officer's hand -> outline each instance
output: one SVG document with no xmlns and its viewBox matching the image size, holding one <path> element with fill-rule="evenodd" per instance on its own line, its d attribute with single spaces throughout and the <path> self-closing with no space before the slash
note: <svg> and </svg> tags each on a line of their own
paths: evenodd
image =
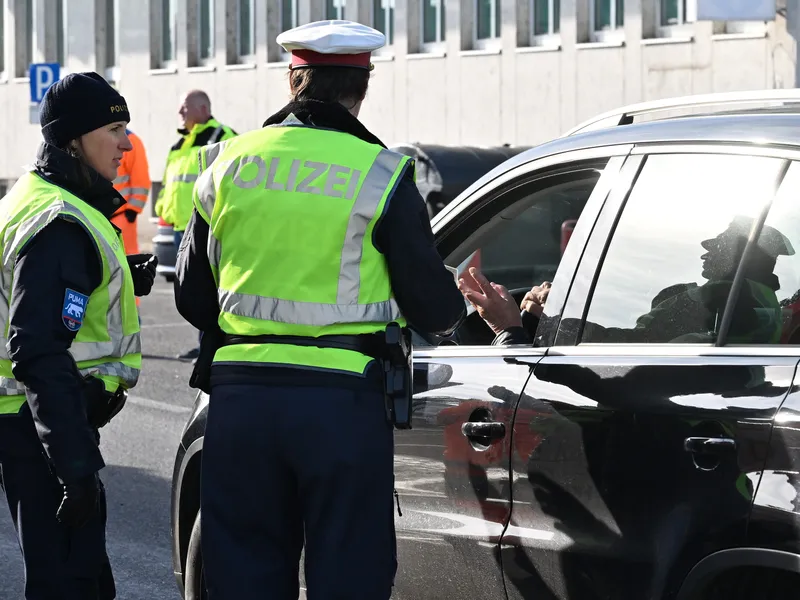
<svg viewBox="0 0 800 600">
<path fill-rule="evenodd" d="M 98 501 L 100 494 L 100 483 L 98 477 L 96 473 L 78 481 L 63 485 L 63 498 L 56 514 L 58 521 L 67 526 L 79 529 L 87 523 L 98 508 Z"/>
<path fill-rule="evenodd" d="M 126 219 L 129 223 L 133 223 L 136 219 L 138 215 L 139 214 L 135 211 L 130 209 L 128 209 L 124 211 L 124 215 Z"/>
<path fill-rule="evenodd" d="M 158 262 L 157 257 L 151 254 L 136 254 L 126 256 L 130 267 L 134 285 L 134 294 L 137 296 L 144 296 L 150 293 L 156 274 L 156 269 Z"/>
</svg>

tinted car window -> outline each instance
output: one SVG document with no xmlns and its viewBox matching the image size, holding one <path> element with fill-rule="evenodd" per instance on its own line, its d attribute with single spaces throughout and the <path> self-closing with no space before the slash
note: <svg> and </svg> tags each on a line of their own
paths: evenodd
<svg viewBox="0 0 800 600">
<path fill-rule="evenodd" d="M 784 179 L 780 193 L 776 197 L 770 209 L 754 250 L 748 258 L 748 268 L 744 271 L 749 280 L 754 280 L 765 288 L 764 293 L 771 301 L 760 312 L 762 322 L 774 323 L 776 319 L 780 320 L 779 333 L 775 333 L 768 341 L 763 338 L 744 340 L 732 339 L 731 343 L 773 343 L 800 344 L 800 255 L 800 202 L 800 163 L 794 163 Z"/>
<path fill-rule="evenodd" d="M 600 171 L 582 172 L 580 179 L 560 182 L 542 190 L 540 185 L 531 184 L 531 191 L 517 189 L 508 193 L 520 196 L 510 208 L 504 210 L 501 218 L 488 235 L 482 237 L 476 250 L 462 266 L 478 266 L 491 281 L 504 285 L 509 289 L 529 288 L 546 280 L 552 281 L 572 230 L 600 176 Z M 503 202 L 502 196 L 496 202 Z"/>
<path fill-rule="evenodd" d="M 556 173 L 517 182 L 484 203 L 482 207 L 461 224 L 459 235 L 463 241 L 446 256 L 445 262 L 458 268 L 459 273 L 463 273 L 472 266 L 478 267 L 490 281 L 500 284 L 513 291 L 515 300 L 518 304 L 526 292 L 545 281 L 552 281 L 558 268 L 576 222 L 602 175 L 603 162 L 597 162 L 590 167 L 565 168 Z M 457 343 L 461 345 L 490 345 L 496 336 L 470 305 L 468 317 L 457 332 Z M 522 323 L 533 339 L 538 323 L 538 316 L 526 312 Z"/>
<path fill-rule="evenodd" d="M 716 340 L 727 300 L 751 230 L 765 203 L 772 198 L 783 161 L 771 158 L 729 155 L 675 154 L 648 157 L 627 201 L 608 248 L 590 304 L 581 342 L 614 343 L 711 343 Z M 760 297 L 763 288 L 756 286 L 742 290 L 742 308 L 729 325 L 733 337 L 748 337 L 759 324 L 751 317 L 758 302 L 771 302 Z"/>
</svg>

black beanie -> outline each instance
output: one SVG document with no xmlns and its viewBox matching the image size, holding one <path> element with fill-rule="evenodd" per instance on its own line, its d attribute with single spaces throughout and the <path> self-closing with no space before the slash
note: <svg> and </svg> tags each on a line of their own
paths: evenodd
<svg viewBox="0 0 800 600">
<path fill-rule="evenodd" d="M 104 79 L 95 72 L 69 74 L 54 84 L 47 91 L 40 106 L 40 123 L 45 142 L 64 149 L 68 142 L 94 130 L 114 122 L 123 121 L 130 122 L 130 116 L 125 99 Z"/>
</svg>

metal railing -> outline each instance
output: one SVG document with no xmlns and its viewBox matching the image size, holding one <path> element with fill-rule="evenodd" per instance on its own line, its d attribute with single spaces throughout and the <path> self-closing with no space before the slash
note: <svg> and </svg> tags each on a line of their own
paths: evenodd
<svg viewBox="0 0 800 600">
<path fill-rule="evenodd" d="M 639 103 L 619 108 L 596 116 L 569 130 L 564 137 L 595 130 L 634 123 L 634 117 L 684 109 L 692 110 L 716 106 L 729 109 L 735 105 L 761 105 L 765 107 L 782 107 L 796 105 L 800 108 L 800 89 L 792 88 L 703 94 L 678 97 Z M 710 114 L 707 110 L 702 114 Z"/>
</svg>

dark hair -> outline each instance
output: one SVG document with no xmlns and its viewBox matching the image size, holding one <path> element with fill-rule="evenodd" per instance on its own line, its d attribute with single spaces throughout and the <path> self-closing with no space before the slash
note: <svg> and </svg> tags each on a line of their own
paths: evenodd
<svg viewBox="0 0 800 600">
<path fill-rule="evenodd" d="M 93 169 L 90 168 L 84 156 L 81 143 L 78 138 L 67 143 L 65 148 L 62 149 L 71 156 L 77 159 L 79 164 L 78 175 L 84 185 L 92 185 L 94 178 Z"/>
<path fill-rule="evenodd" d="M 316 100 L 325 102 L 356 103 L 365 97 L 367 90 L 371 71 L 365 69 L 346 67 L 312 67 L 295 69 L 290 72 L 290 82 L 294 101 L 310 100 Z"/>
</svg>

